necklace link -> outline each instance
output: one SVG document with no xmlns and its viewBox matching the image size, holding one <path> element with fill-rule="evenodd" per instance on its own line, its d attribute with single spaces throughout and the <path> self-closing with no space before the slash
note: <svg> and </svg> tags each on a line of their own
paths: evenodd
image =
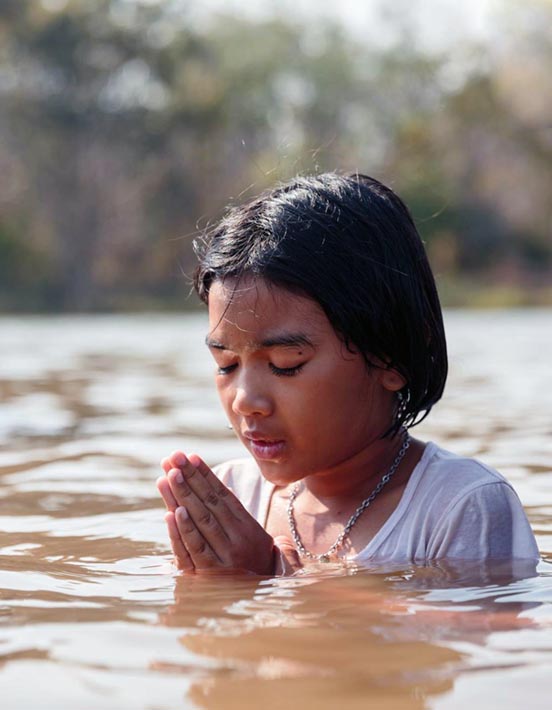
<svg viewBox="0 0 552 710">
<path fill-rule="evenodd" d="M 398 453 L 387 472 L 383 476 L 369 496 L 361 502 L 346 524 L 343 530 L 326 553 L 320 554 L 316 554 L 312 553 L 305 548 L 302 543 L 295 522 L 293 511 L 294 502 L 301 488 L 300 483 L 296 483 L 291 492 L 287 508 L 288 523 L 293 540 L 298 551 L 303 556 L 321 562 L 329 562 L 331 556 L 343 543 L 358 519 L 390 480 L 399 466 L 410 445 L 410 437 L 408 431 L 405 431 L 404 438 Z"/>
</svg>

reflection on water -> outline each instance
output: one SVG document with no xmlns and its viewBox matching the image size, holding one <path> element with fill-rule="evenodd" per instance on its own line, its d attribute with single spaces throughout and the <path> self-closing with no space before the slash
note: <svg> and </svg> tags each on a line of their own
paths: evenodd
<svg viewBox="0 0 552 710">
<path fill-rule="evenodd" d="M 201 316 L 0 319 L 0 685 L 4 708 L 112 709 L 337 707 L 432 708 L 547 707 L 552 684 L 552 469 L 552 375 L 548 360 L 552 342 L 551 311 L 497 313 L 449 313 L 446 318 L 451 352 L 451 375 L 446 397 L 418 433 L 460 453 L 477 454 L 506 474 L 521 495 L 544 557 L 537 570 L 523 568 L 434 565 L 425 568 L 360 570 L 325 567 L 291 579 L 262 580 L 252 577 L 218 579 L 176 576 L 170 564 L 160 504 L 154 489 L 158 460 L 176 447 L 201 453 L 211 464 L 241 453 L 227 429 L 211 385 L 211 366 L 202 344 L 206 324 Z"/>
</svg>

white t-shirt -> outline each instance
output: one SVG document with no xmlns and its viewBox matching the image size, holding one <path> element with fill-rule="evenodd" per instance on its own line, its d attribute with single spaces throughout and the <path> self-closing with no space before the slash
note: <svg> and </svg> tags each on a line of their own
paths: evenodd
<svg viewBox="0 0 552 710">
<path fill-rule="evenodd" d="M 472 560 L 495 559 L 538 559 L 538 547 L 517 494 L 502 475 L 476 460 L 455 455 L 429 442 L 411 475 L 398 505 L 378 532 L 358 554 L 347 559 L 355 562 L 388 561 L 396 562 L 447 559 Z M 274 485 L 264 479 L 253 459 L 240 459 L 221 464 L 214 469 L 217 476 L 234 491 L 244 506 L 261 525 L 265 526 L 270 500 Z"/>
</svg>

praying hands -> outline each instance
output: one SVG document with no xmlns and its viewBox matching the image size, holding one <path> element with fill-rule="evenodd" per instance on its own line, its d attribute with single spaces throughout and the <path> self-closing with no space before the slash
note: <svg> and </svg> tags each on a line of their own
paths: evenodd
<svg viewBox="0 0 552 710">
<path fill-rule="evenodd" d="M 297 552 L 291 540 L 284 537 L 273 539 L 249 513 L 233 493 L 215 475 L 199 456 L 193 454 L 188 457 L 181 452 L 175 452 L 161 463 L 165 475 L 158 479 L 157 486 L 167 508 L 165 519 L 177 567 L 186 573 L 218 574 L 244 572 L 269 576 L 292 573 L 301 566 Z"/>
</svg>

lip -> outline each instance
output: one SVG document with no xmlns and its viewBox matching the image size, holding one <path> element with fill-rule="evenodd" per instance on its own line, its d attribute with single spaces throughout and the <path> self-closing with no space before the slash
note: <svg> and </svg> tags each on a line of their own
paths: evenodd
<svg viewBox="0 0 552 710">
<path fill-rule="evenodd" d="M 275 460 L 281 457 L 286 445 L 285 440 L 266 436 L 256 432 L 246 432 L 242 435 L 248 443 L 248 447 L 255 458 L 262 460 Z"/>
</svg>

